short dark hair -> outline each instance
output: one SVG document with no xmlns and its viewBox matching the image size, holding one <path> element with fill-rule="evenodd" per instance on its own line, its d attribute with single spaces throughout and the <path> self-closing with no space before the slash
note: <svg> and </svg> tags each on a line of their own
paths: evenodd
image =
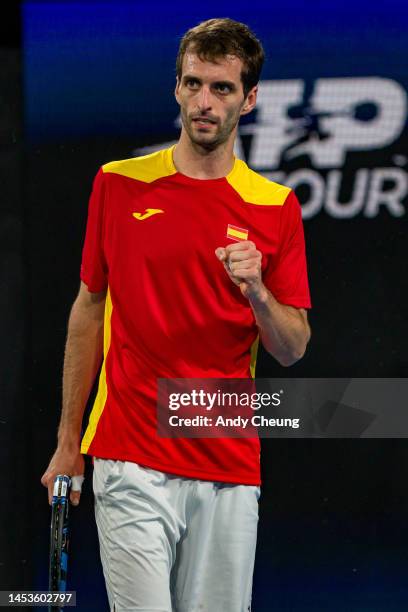
<svg viewBox="0 0 408 612">
<path fill-rule="evenodd" d="M 251 30 L 244 24 L 228 18 L 217 18 L 205 21 L 188 30 L 181 40 L 176 61 L 176 72 L 179 79 L 182 75 L 182 63 L 187 50 L 196 53 L 200 59 L 208 61 L 215 61 L 221 57 L 228 55 L 238 56 L 243 61 L 243 69 L 241 73 L 241 79 L 245 96 L 259 81 L 261 71 L 265 56 L 262 45 Z"/>
</svg>

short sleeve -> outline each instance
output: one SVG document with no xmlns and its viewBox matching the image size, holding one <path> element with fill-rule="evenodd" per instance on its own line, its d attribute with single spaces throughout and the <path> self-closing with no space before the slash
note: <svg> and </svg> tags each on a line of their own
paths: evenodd
<svg viewBox="0 0 408 612">
<path fill-rule="evenodd" d="M 295 193 L 291 191 L 282 207 L 280 218 L 279 245 L 277 256 L 269 264 L 263 279 L 264 284 L 271 292 L 278 302 L 298 308 L 310 308 L 311 304 L 306 261 L 304 233 L 301 212 L 301 207 Z"/>
<path fill-rule="evenodd" d="M 89 292 L 100 292 L 107 288 L 108 284 L 108 269 L 103 249 L 104 239 L 105 192 L 104 172 L 100 169 L 94 179 L 92 192 L 89 201 L 87 222 L 85 238 L 82 253 L 82 258 L 80 274 L 80 278 L 87 285 Z"/>
</svg>

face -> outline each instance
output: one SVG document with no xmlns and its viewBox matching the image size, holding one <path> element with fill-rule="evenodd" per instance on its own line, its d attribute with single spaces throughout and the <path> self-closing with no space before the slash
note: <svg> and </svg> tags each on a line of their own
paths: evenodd
<svg viewBox="0 0 408 612">
<path fill-rule="evenodd" d="M 192 142 L 205 148 L 211 150 L 235 138 L 236 130 L 240 116 L 249 113 L 255 106 L 257 89 L 256 85 L 245 98 L 241 79 L 242 59 L 231 55 L 217 59 L 217 63 L 202 60 L 194 53 L 186 52 L 183 59 L 182 74 L 181 79 L 177 79 L 175 95 L 181 109 L 181 116 L 183 128 Z"/>
</svg>

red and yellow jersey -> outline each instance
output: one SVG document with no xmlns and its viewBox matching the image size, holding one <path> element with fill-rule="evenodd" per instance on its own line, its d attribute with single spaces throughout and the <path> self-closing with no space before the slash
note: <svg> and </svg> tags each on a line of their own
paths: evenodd
<svg viewBox="0 0 408 612">
<path fill-rule="evenodd" d="M 301 210 L 294 192 L 289 188 L 270 181 L 249 169 L 243 161 L 236 159 L 232 170 L 226 177 L 206 180 L 193 179 L 176 171 L 171 148 L 146 156 L 108 163 L 101 168 L 96 176 L 90 201 L 80 277 L 92 293 L 107 289 L 104 329 L 104 356 L 97 395 L 82 442 L 81 451 L 97 457 L 132 461 L 151 468 L 191 478 L 246 484 L 260 484 L 259 443 L 258 438 L 159 438 L 156 432 L 156 395 L 158 378 L 247 378 L 254 374 L 258 332 L 253 313 L 248 301 L 231 281 L 213 251 L 238 239 L 251 239 L 262 253 L 263 282 L 279 302 L 301 308 L 310 307 Z"/>
</svg>

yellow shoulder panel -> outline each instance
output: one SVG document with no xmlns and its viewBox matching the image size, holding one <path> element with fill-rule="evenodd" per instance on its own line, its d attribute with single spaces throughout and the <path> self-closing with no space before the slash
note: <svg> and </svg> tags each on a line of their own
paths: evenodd
<svg viewBox="0 0 408 612">
<path fill-rule="evenodd" d="M 242 160 L 236 159 L 233 169 L 227 177 L 227 180 L 234 189 L 242 198 L 245 202 L 258 205 L 278 206 L 282 206 L 290 192 L 291 188 L 282 185 L 271 181 L 250 169 Z"/>
<path fill-rule="evenodd" d="M 160 178 L 171 175 L 176 173 L 172 158 L 172 147 L 158 151 L 148 155 L 117 161 L 110 162 L 102 166 L 103 173 L 113 173 L 118 174 L 144 182 L 150 183 Z"/>
</svg>

